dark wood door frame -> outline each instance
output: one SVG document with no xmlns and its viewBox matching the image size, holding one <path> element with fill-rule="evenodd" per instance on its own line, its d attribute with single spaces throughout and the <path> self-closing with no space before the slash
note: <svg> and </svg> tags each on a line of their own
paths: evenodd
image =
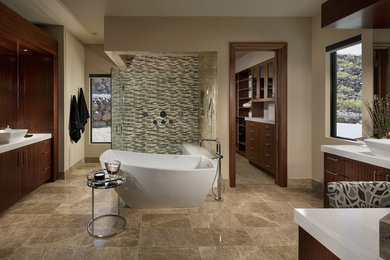
<svg viewBox="0 0 390 260">
<path fill-rule="evenodd" d="M 230 130 L 229 135 L 229 171 L 230 187 L 236 187 L 236 181 L 236 112 L 235 105 L 236 101 L 235 80 L 235 56 L 236 52 L 274 51 L 275 55 L 275 74 L 277 75 L 276 86 L 275 115 L 276 143 L 276 159 L 275 182 L 278 185 L 282 187 L 287 187 L 287 42 L 232 42 L 230 45 L 230 66 L 229 71 L 230 89 L 229 126 Z"/>
</svg>

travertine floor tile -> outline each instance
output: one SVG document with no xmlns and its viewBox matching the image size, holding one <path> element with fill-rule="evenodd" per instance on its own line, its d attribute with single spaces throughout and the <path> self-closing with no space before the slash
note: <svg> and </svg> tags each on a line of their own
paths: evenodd
<svg viewBox="0 0 390 260">
<path fill-rule="evenodd" d="M 143 214 L 142 217 L 142 227 L 168 227 L 166 228 L 173 227 L 186 227 L 190 228 L 191 227 L 189 219 L 187 215 L 185 214 Z"/>
<path fill-rule="evenodd" d="M 0 217 L 0 259 L 7 259 L 136 259 L 251 259 L 297 259 L 298 241 L 298 228 L 293 219 L 293 208 L 323 207 L 321 195 L 306 187 L 282 188 L 274 185 L 274 180 L 248 164 L 244 158 L 237 157 L 237 188 L 226 187 L 223 202 L 216 202 L 209 193 L 200 209 L 132 209 L 127 207 L 121 208 L 121 213 L 127 220 L 126 229 L 120 235 L 106 239 L 98 239 L 90 236 L 87 232 L 87 224 L 91 218 L 91 190 L 86 184 L 86 176 L 91 170 L 100 168 L 100 164 L 84 164 L 70 173 L 65 180 L 44 184 L 12 209 Z M 117 210 L 117 193 L 113 190 L 105 190 L 95 192 L 95 214 L 102 214 Z M 109 219 L 102 219 L 95 224 L 96 231 L 105 232 L 117 227 L 118 223 Z"/>
<path fill-rule="evenodd" d="M 193 248 L 197 247 L 193 232 L 191 228 L 141 228 L 140 239 L 140 247 L 168 247 L 189 248 Z"/>
<path fill-rule="evenodd" d="M 224 247 L 217 246 L 219 247 L 199 247 L 199 251 L 202 259 L 213 260 L 235 260 L 239 259 L 250 260 L 264 260 L 268 259 L 263 252 L 263 250 L 256 246 L 238 246 L 232 247 L 228 246 Z"/>
<path fill-rule="evenodd" d="M 234 246 L 249 245 L 253 245 L 254 243 L 245 230 L 241 229 L 221 229 L 199 228 L 195 228 L 194 231 L 195 236 L 198 246 Z"/>
<path fill-rule="evenodd" d="M 167 259 L 172 260 L 184 260 L 182 259 L 191 260 L 196 260 L 200 259 L 200 257 L 199 252 L 197 248 L 186 248 L 154 247 L 149 247 L 145 248 L 141 247 L 139 249 L 138 259 L 141 260 L 163 260 Z"/>
</svg>

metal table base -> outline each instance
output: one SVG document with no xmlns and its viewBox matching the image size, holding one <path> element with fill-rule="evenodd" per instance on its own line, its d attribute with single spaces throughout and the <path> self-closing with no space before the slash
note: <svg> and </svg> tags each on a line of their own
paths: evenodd
<svg viewBox="0 0 390 260">
<path fill-rule="evenodd" d="M 94 200 L 94 193 L 95 187 L 98 189 L 107 189 L 112 188 L 115 186 L 110 187 L 98 186 L 93 185 L 95 184 L 90 185 L 90 186 L 92 190 L 92 219 L 88 222 L 87 229 L 88 232 L 91 236 L 99 238 L 108 238 L 116 235 L 120 233 L 125 229 L 126 225 L 126 219 L 122 216 L 120 216 L 120 198 L 118 193 L 118 211 L 117 213 L 113 213 L 100 215 L 95 217 Z M 105 234 L 95 234 L 94 229 L 95 221 L 102 218 L 116 218 L 120 219 L 123 223 L 118 229 L 118 230 L 111 233 Z"/>
</svg>

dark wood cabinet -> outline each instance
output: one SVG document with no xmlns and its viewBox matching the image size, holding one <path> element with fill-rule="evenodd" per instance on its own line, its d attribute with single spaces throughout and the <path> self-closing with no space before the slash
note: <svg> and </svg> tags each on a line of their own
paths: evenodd
<svg viewBox="0 0 390 260">
<path fill-rule="evenodd" d="M 51 152 L 53 155 L 50 169 L 51 173 L 51 180 L 55 181 L 57 178 L 57 147 L 58 143 L 57 139 L 58 135 L 58 89 L 57 85 L 58 71 L 58 65 L 57 58 L 58 50 L 57 41 L 51 37 L 42 30 L 25 19 L 0 2 L 0 107 L 2 114 L 0 117 L 0 128 L 5 128 L 8 124 L 12 129 L 21 128 L 28 129 L 29 133 L 48 133 L 52 134 L 52 145 Z M 21 153 L 26 158 L 30 164 L 29 156 L 32 152 L 27 150 Z M 32 187 L 27 187 L 28 191 Z"/>
<path fill-rule="evenodd" d="M 260 155 L 259 157 L 260 150 L 259 141 L 258 128 L 258 124 L 254 122 L 248 121 L 246 122 L 247 128 L 246 126 L 247 147 L 246 156 L 249 161 L 257 165 L 260 165 Z"/>
<path fill-rule="evenodd" d="M 51 178 L 51 140 L 46 140 L 39 143 L 39 180 L 40 184 L 45 182 Z"/>
<path fill-rule="evenodd" d="M 14 204 L 37 188 L 43 183 L 51 178 L 51 140 L 46 140 L 0 154 L 0 213 L 11 207 Z"/>
<path fill-rule="evenodd" d="M 340 181 L 389 181 L 390 175 L 390 169 L 385 168 L 346 158 L 326 153 L 324 155 L 324 206 L 325 208 L 329 207 L 329 202 L 327 192 L 327 186 L 329 182 Z"/>
<path fill-rule="evenodd" d="M 247 121 L 247 127 L 246 131 L 247 141 L 247 151 L 246 156 L 249 162 L 265 170 L 273 175 L 275 174 L 276 161 L 275 152 L 275 126 L 271 124 L 259 123 L 260 122 Z"/>
<path fill-rule="evenodd" d="M 16 149 L 14 150 L 0 154 L 1 165 L 0 178 L 0 195 L 1 193 L 0 202 L 0 213 L 7 209 L 17 202 L 22 198 L 22 184 L 21 186 L 22 178 L 22 149 Z"/>
<path fill-rule="evenodd" d="M 22 158 L 22 196 L 24 197 L 36 189 L 40 185 L 39 176 L 39 143 L 29 145 L 25 147 L 21 148 Z"/>
<path fill-rule="evenodd" d="M 265 61 L 235 74 L 236 106 L 236 130 L 237 134 L 236 139 L 236 152 L 243 155 L 252 154 L 251 150 L 248 143 L 249 137 L 245 134 L 247 133 L 245 117 L 264 117 L 265 103 L 269 104 L 275 102 L 275 77 L 273 72 L 274 70 L 274 58 Z M 250 107 L 243 107 L 244 104 L 251 101 L 252 103 Z M 267 164 L 270 168 L 271 164 Z M 255 149 L 252 145 L 252 150 Z"/>
</svg>

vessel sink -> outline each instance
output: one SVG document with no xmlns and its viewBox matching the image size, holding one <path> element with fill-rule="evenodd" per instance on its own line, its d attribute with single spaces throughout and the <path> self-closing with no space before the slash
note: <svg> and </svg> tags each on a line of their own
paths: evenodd
<svg viewBox="0 0 390 260">
<path fill-rule="evenodd" d="M 20 139 L 24 138 L 28 130 L 26 129 L 12 129 L 10 130 L 0 130 L 0 144 L 6 144 L 11 143 Z"/>
<path fill-rule="evenodd" d="M 390 158 L 390 139 L 366 139 L 364 140 L 367 146 L 371 151 L 374 154 Z"/>
</svg>

